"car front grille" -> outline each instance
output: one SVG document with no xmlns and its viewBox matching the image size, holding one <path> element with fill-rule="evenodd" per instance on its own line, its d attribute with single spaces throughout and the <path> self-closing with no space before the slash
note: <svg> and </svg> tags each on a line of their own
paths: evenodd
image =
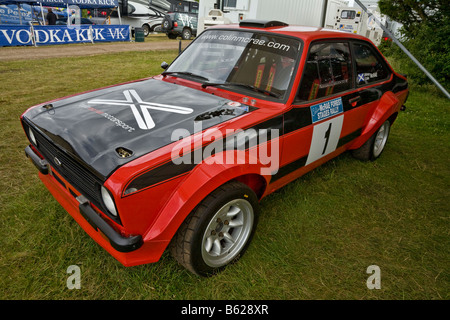
<svg viewBox="0 0 450 320">
<path fill-rule="evenodd" d="M 100 186 L 102 185 L 102 181 L 86 168 L 72 157 L 64 151 L 56 146 L 42 134 L 37 130 L 31 126 L 25 121 L 23 121 L 25 131 L 28 136 L 28 127 L 32 130 L 37 141 L 37 144 L 36 148 L 51 165 L 54 170 L 56 171 L 76 189 L 98 207 L 101 207 L 101 203 Z"/>
</svg>

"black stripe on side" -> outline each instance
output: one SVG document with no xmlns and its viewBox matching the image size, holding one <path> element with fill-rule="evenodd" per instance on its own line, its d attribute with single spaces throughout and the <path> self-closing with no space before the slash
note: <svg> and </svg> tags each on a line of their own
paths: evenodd
<svg viewBox="0 0 450 320">
<path fill-rule="evenodd" d="M 170 161 L 156 168 L 146 172 L 139 176 L 130 183 L 126 188 L 125 195 L 141 190 L 148 187 L 153 186 L 174 179 L 187 173 L 191 171 L 196 165 L 195 163 L 187 164 L 182 163 L 176 165 L 171 161 Z"/>
<path fill-rule="evenodd" d="M 275 129 L 279 130 L 279 137 L 303 128 L 312 124 L 312 120 L 310 107 L 301 107 L 301 105 L 295 107 L 283 114 L 250 127 L 242 130 L 252 129 L 257 130 L 268 129 L 268 141 L 272 139 L 270 136 L 270 130 Z M 194 155 L 195 151 L 191 151 L 191 164 L 175 164 L 170 161 L 156 168 L 146 172 L 137 177 L 127 186 L 127 190 L 134 190 L 126 193 L 130 193 L 165 182 L 185 174 L 193 170 L 198 163 L 194 163 Z M 407 88 L 407 82 L 395 75 L 393 80 L 383 84 L 365 89 L 358 92 L 353 91 L 342 96 L 342 100 L 344 112 L 380 99 L 385 92 L 391 90 L 399 91 Z M 306 162 L 307 155 L 281 168 L 271 179 L 271 183 L 276 181 L 286 175 L 304 166 Z M 358 137 L 363 132 L 361 128 L 339 140 L 338 147 L 345 145 Z M 352 107 L 349 100 L 358 96 L 362 97 L 356 107 Z M 249 148 L 248 144 L 244 146 L 235 146 L 235 149 L 243 150 Z M 227 150 L 226 144 L 228 137 L 223 142 L 223 150 Z M 202 156 L 205 147 L 209 144 L 202 147 Z"/>
<path fill-rule="evenodd" d="M 290 163 L 280 168 L 276 174 L 272 176 L 270 183 L 272 183 L 289 174 L 295 171 L 300 168 L 305 166 L 307 160 L 307 156 L 305 156 Z"/>
<path fill-rule="evenodd" d="M 280 168 L 276 174 L 272 176 L 272 178 L 270 182 L 270 184 L 295 171 L 305 166 L 308 156 L 308 155 L 305 156 L 300 158 Z M 338 148 L 350 142 L 359 137 L 362 131 L 362 128 L 359 129 L 339 139 L 338 145 L 337 148 Z"/>
<path fill-rule="evenodd" d="M 213 141 L 202 146 L 201 150 L 194 150 L 190 152 L 190 154 L 183 155 L 183 159 L 187 159 L 186 163 L 175 164 L 173 161 L 169 161 L 140 175 L 131 181 L 127 186 L 124 195 L 127 195 L 146 188 L 151 187 L 176 178 L 188 173 L 197 166 L 198 162 L 203 160 L 203 153 L 205 148 L 216 141 Z M 283 116 L 280 115 L 260 123 L 252 127 L 243 130 L 243 133 L 248 130 L 252 129 L 257 131 L 267 129 L 267 140 L 262 142 L 264 142 L 272 140 L 271 131 L 269 130 L 279 130 L 279 137 L 283 134 L 282 130 L 283 126 Z M 250 141 L 246 140 L 244 145 L 237 145 L 237 140 L 232 137 L 240 134 L 238 132 L 237 134 L 227 137 L 223 141 L 222 150 L 228 150 L 231 148 L 227 144 L 233 143 L 233 150 L 245 150 L 251 147 Z M 201 155 L 200 159 L 196 160 L 196 156 Z M 214 155 L 213 151 L 210 155 Z M 260 142 L 258 138 L 258 143 Z"/>
<path fill-rule="evenodd" d="M 337 147 L 338 148 L 354 140 L 360 136 L 362 132 L 362 128 L 361 128 L 339 139 L 339 141 Z"/>
<path fill-rule="evenodd" d="M 295 107 L 284 114 L 284 135 L 312 124 L 312 118 L 311 114 L 310 107 Z"/>
</svg>

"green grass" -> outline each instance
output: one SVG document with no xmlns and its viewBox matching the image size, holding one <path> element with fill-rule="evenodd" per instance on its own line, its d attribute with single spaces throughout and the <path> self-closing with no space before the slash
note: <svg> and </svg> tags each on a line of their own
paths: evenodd
<svg viewBox="0 0 450 320">
<path fill-rule="evenodd" d="M 367 163 L 360 162 L 345 154 L 327 163 L 263 200 L 259 226 L 252 244 L 240 262 L 227 268 L 223 273 L 211 278 L 198 278 L 177 265 L 167 252 L 156 264 L 125 268 L 92 240 L 51 196 L 37 177 L 37 171 L 23 154 L 27 143 L 18 118 L 28 107 L 51 99 L 87 90 L 145 77 L 159 73 L 161 60 L 170 61 L 176 56 L 176 51 L 136 52 L 72 58 L 5 62 L 0 65 L 0 148 L 3 152 L 0 161 L 0 293 L 0 299 L 287 299 L 449 299 L 449 151 L 449 101 L 432 88 L 412 87 L 406 111 L 401 113 L 392 129 L 387 148 L 379 160 Z M 66 288 L 67 269 L 71 264 L 81 267 L 81 290 L 70 290 Z M 366 268 L 377 264 L 381 270 L 381 290 L 368 290 Z"/>
</svg>

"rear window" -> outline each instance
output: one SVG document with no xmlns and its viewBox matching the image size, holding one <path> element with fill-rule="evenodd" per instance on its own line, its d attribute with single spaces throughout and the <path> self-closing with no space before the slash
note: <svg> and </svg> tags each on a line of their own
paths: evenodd
<svg viewBox="0 0 450 320">
<path fill-rule="evenodd" d="M 198 3 L 196 3 L 185 1 L 186 2 L 181 1 L 179 2 L 172 3 L 171 7 L 171 11 L 175 12 L 192 13 L 198 13 Z"/>
<path fill-rule="evenodd" d="M 387 79 L 390 73 L 388 68 L 381 57 L 377 54 L 373 48 L 367 44 L 355 43 L 353 47 L 355 57 L 356 71 L 357 76 L 356 81 L 357 85 L 360 86 Z"/>
</svg>

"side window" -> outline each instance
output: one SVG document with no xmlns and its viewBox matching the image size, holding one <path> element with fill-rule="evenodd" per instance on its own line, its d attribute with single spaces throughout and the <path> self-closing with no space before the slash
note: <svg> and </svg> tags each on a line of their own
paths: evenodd
<svg viewBox="0 0 450 320">
<path fill-rule="evenodd" d="M 303 73 L 302 80 L 297 96 L 298 100 L 307 101 L 327 96 L 351 89 L 352 87 L 352 78 L 350 52 L 348 43 L 323 42 L 315 44 L 311 46 Z"/>
<path fill-rule="evenodd" d="M 341 13 L 341 19 L 355 19 L 356 15 L 356 12 L 351 10 L 343 10 Z"/>
<path fill-rule="evenodd" d="M 175 4 L 173 4 L 173 11 L 176 12 L 184 12 L 186 11 L 185 4 L 184 6 L 182 2 Z M 187 9 L 188 7 L 190 5 L 187 5 Z"/>
<path fill-rule="evenodd" d="M 130 14 L 134 13 L 135 9 L 136 10 L 134 6 L 132 4 L 128 4 L 128 14 Z"/>
<path fill-rule="evenodd" d="M 190 3 L 190 11 L 188 12 L 193 13 L 197 14 L 199 10 L 198 9 L 198 3 Z"/>
<path fill-rule="evenodd" d="M 237 4 L 237 0 L 224 0 L 224 7 L 227 8 L 236 8 Z"/>
<path fill-rule="evenodd" d="M 385 79 L 390 75 L 389 70 L 384 62 L 375 52 L 369 45 L 357 43 L 358 44 L 353 44 L 356 66 L 356 74 L 357 76 L 356 81 L 357 85 L 364 85 L 368 84 Z"/>
</svg>

